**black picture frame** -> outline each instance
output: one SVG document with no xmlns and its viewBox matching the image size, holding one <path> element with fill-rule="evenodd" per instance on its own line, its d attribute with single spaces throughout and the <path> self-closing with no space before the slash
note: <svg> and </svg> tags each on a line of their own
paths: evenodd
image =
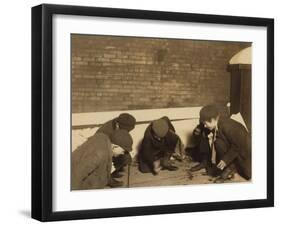
<svg viewBox="0 0 281 226">
<path fill-rule="evenodd" d="M 203 211 L 236 209 L 266 207 L 270 207 L 274 206 L 274 20 L 266 18 L 240 17 L 234 16 L 208 15 L 172 12 L 150 11 L 126 9 L 73 6 L 43 4 L 32 8 L 32 218 L 42 221 L 71 220 L 75 219 L 98 218 L 130 216 L 140 215 L 161 214 Z M 52 78 L 52 19 L 55 14 L 121 18 L 189 22 L 234 25 L 242 25 L 263 27 L 267 27 L 267 198 L 254 200 L 217 202 L 186 204 L 175 204 L 155 206 L 85 210 L 78 211 L 76 210 L 71 211 L 55 212 L 52 209 L 52 139 L 52 113 L 53 109 Z"/>
</svg>

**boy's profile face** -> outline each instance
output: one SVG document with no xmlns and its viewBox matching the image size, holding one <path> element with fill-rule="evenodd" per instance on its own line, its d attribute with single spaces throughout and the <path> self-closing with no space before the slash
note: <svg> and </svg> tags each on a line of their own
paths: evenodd
<svg viewBox="0 0 281 226">
<path fill-rule="evenodd" d="M 216 128 L 217 126 L 218 118 L 212 118 L 208 121 L 204 121 L 203 123 L 205 128 L 210 129 L 208 130 L 212 130 Z"/>
<path fill-rule="evenodd" d="M 121 147 L 117 145 L 113 144 L 115 145 L 112 146 L 113 156 L 116 157 L 125 153 L 125 150 Z"/>
</svg>

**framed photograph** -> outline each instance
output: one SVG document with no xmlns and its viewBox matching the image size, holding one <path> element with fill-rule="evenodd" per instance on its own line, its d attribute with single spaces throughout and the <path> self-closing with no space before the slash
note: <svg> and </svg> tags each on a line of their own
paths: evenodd
<svg viewBox="0 0 281 226">
<path fill-rule="evenodd" d="M 32 8 L 32 217 L 41 221 L 47 221 L 128 216 L 247 208 L 270 207 L 274 205 L 274 19 L 260 18 L 122 9 L 42 4 Z"/>
</svg>

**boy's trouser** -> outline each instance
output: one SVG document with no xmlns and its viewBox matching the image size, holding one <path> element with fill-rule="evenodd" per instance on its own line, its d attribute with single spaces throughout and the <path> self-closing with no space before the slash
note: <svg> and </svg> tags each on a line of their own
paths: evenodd
<svg viewBox="0 0 281 226">
<path fill-rule="evenodd" d="M 153 169 L 150 168 L 148 164 L 141 159 L 139 159 L 139 171 L 143 173 L 152 173 Z M 158 161 L 160 160 L 155 160 Z"/>
<path fill-rule="evenodd" d="M 175 151 L 175 149 L 178 143 L 179 137 L 175 133 L 169 132 L 168 133 L 165 138 L 166 140 L 166 151 L 162 152 L 161 152 L 159 156 L 155 156 L 154 161 L 160 160 L 161 163 L 160 163 L 162 167 L 166 167 L 170 165 L 170 159 L 172 155 Z M 139 158 L 139 170 L 143 173 L 145 173 L 152 172 L 152 168 L 151 170 L 149 166 L 142 158 Z"/>
<path fill-rule="evenodd" d="M 251 174 L 251 158 L 244 159 L 239 156 L 238 157 L 235 161 L 236 168 L 239 174 L 247 180 L 250 180 L 252 175 Z"/>
<path fill-rule="evenodd" d="M 227 167 L 232 163 L 234 164 L 236 169 L 240 176 L 241 176 L 247 180 L 250 180 L 251 178 L 251 156 L 244 157 L 239 154 L 238 152 L 238 156 L 231 162 L 225 167 Z M 227 152 L 229 149 L 228 145 L 222 139 L 218 138 L 215 142 L 216 155 L 217 159 L 217 163 L 219 163 L 219 162 Z"/>
<path fill-rule="evenodd" d="M 123 170 L 121 169 L 126 166 L 132 162 L 132 158 L 130 154 L 127 152 L 126 152 L 122 155 L 120 155 L 116 157 L 113 157 L 112 159 L 115 169 L 116 172 L 121 171 L 119 170 Z"/>
</svg>

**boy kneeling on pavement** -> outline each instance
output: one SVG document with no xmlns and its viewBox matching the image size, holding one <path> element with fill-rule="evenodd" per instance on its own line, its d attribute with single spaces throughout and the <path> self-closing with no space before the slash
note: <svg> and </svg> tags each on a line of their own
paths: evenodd
<svg viewBox="0 0 281 226">
<path fill-rule="evenodd" d="M 118 116 L 118 117 L 106 122 L 95 132 L 98 133 L 103 133 L 107 135 L 110 138 L 115 131 L 120 129 L 125 130 L 129 132 L 133 130 L 135 128 L 136 120 L 133 115 L 127 113 L 123 113 Z M 115 168 L 111 175 L 113 179 L 114 178 L 119 178 L 123 176 L 121 172 L 124 172 L 124 167 L 125 167 L 133 161 L 129 152 L 125 152 L 124 154 L 116 156 L 113 156 L 113 159 L 112 159 L 114 167 Z"/>
<path fill-rule="evenodd" d="M 175 129 L 170 120 L 167 116 L 162 117 L 162 118 L 155 120 L 149 124 L 146 130 L 145 129 L 144 137 L 141 144 L 138 155 L 139 169 L 142 173 L 152 173 L 153 175 L 157 175 L 161 169 L 164 170 L 174 171 L 179 168 L 171 164 L 170 159 L 174 152 L 179 141 L 179 136 L 175 133 Z"/>
<path fill-rule="evenodd" d="M 206 148 L 206 136 L 201 138 L 199 145 L 199 149 L 202 153 L 202 158 L 200 164 L 191 168 L 191 171 L 196 171 L 205 168 L 210 175 L 214 176 L 219 175 L 219 177 L 213 182 L 218 183 L 222 183 L 226 180 L 232 178 L 235 172 L 247 180 L 251 180 L 251 139 L 249 134 L 243 125 L 231 118 L 221 119 L 218 110 L 214 105 L 206 105 L 200 111 L 200 123 L 205 126 L 202 128 L 210 131 L 210 135 L 206 135 L 212 139 L 210 148 Z M 198 126 L 193 133 L 196 135 L 201 135 L 202 126 Z"/>
<path fill-rule="evenodd" d="M 114 188 L 123 186 L 123 182 L 116 180 L 111 177 L 112 167 L 112 158 L 122 155 L 131 151 L 133 142 L 131 135 L 127 131 L 122 129 L 118 129 L 113 132 L 109 139 L 109 136 L 103 133 L 98 133 L 88 138 L 88 140 L 80 146 L 77 150 L 72 153 L 71 172 L 71 184 L 72 190 L 91 189 L 95 189 L 104 188 L 107 186 Z"/>
</svg>

